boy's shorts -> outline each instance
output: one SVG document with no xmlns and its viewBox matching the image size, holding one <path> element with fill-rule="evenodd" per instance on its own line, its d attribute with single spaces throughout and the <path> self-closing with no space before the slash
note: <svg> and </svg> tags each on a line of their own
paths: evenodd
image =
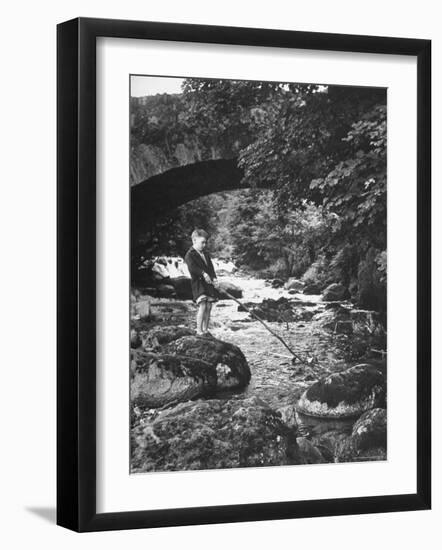
<svg viewBox="0 0 442 550">
<path fill-rule="evenodd" d="M 214 302 L 218 301 L 217 298 L 203 294 L 199 296 L 196 301 L 196 304 L 199 304 L 204 301 L 209 302 Z"/>
</svg>

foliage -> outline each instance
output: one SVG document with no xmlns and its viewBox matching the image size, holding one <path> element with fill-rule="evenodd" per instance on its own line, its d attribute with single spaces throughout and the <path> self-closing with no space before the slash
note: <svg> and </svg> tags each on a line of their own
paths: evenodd
<svg viewBox="0 0 442 550">
<path fill-rule="evenodd" d="M 358 302 L 360 306 L 369 309 L 373 309 L 378 311 L 385 312 L 386 308 L 386 289 L 385 280 L 383 280 L 383 273 L 378 268 L 377 260 L 384 255 L 383 253 L 372 247 L 367 252 L 365 258 L 360 262 L 358 270 Z"/>
<path fill-rule="evenodd" d="M 148 96 L 141 101 L 137 98 L 131 98 L 131 146 L 134 147 L 142 143 L 148 145 L 153 145 L 161 147 L 168 155 L 168 157 L 172 156 L 172 150 L 175 145 L 185 139 L 185 126 L 182 121 L 182 115 L 184 108 L 183 97 L 180 95 L 159 94 L 154 96 Z"/>
<path fill-rule="evenodd" d="M 242 265 L 254 269 L 264 269 L 273 266 L 275 275 L 290 276 L 300 276 L 316 259 L 321 250 L 327 246 L 333 233 L 340 230 L 340 223 L 337 217 L 324 211 L 322 207 L 306 201 L 298 209 L 283 213 L 278 210 L 274 191 L 242 191 L 230 223 L 230 231 L 233 249 L 237 261 Z"/>
<path fill-rule="evenodd" d="M 164 252 L 182 253 L 189 243 L 189 234 L 195 225 L 200 225 L 212 232 L 211 247 L 217 255 L 233 258 L 241 266 L 256 270 L 268 270 L 283 276 L 298 276 L 322 286 L 331 282 L 341 282 L 351 289 L 363 307 L 386 308 L 386 171 L 387 121 L 385 89 L 225 80 L 185 79 L 181 95 L 148 97 L 144 106 L 133 103 L 132 144 L 143 143 L 158 145 L 170 152 L 177 143 L 193 140 L 199 144 L 203 158 L 236 157 L 244 172 L 243 182 L 250 190 L 209 196 L 185 205 L 156 222 L 149 241 Z"/>
<path fill-rule="evenodd" d="M 225 158 L 237 156 L 242 149 L 253 141 L 256 130 L 265 125 L 268 118 L 267 114 L 272 108 L 272 99 L 283 93 L 282 84 L 268 82 L 200 79 L 189 78 L 184 81 L 183 88 L 183 98 L 186 106 L 184 120 L 186 127 L 206 148 L 209 157 L 220 156 Z"/>
</svg>

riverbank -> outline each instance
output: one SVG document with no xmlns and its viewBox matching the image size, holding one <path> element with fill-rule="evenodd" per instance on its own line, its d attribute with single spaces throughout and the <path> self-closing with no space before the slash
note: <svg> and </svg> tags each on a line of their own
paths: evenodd
<svg viewBox="0 0 442 550">
<path fill-rule="evenodd" d="M 247 387 L 239 392 L 224 392 L 213 397 L 230 400 L 258 399 L 280 414 L 283 422 L 290 427 L 296 426 L 296 435 L 302 445 L 316 444 L 323 450 L 321 462 L 338 461 L 337 444 L 350 436 L 356 418 L 330 419 L 318 418 L 300 413 L 297 409 L 298 400 L 314 383 L 326 377 L 343 371 L 358 363 L 370 363 L 386 374 L 386 355 L 378 353 L 375 335 L 369 325 L 372 313 L 353 309 L 349 303 L 330 304 L 322 301 L 319 295 L 298 294 L 283 288 L 273 288 L 267 281 L 242 274 L 234 276 L 220 276 L 218 280 L 239 285 L 244 293 L 241 302 L 253 308 L 263 303 L 274 307 L 278 315 L 278 305 L 282 305 L 291 315 L 283 315 L 280 321 L 266 321 L 269 327 L 283 338 L 289 346 L 304 362 L 295 361 L 287 349 L 256 320 L 233 300 L 221 300 L 213 306 L 209 330 L 216 339 L 237 346 L 245 356 L 251 372 L 251 379 Z M 195 328 L 196 307 L 191 300 L 140 297 L 150 301 L 151 320 L 135 321 L 134 325 L 146 331 L 159 326 L 182 326 L 191 330 Z M 336 314 L 337 308 L 348 311 L 348 318 L 359 319 L 359 329 L 351 332 L 337 333 L 336 328 L 330 329 L 330 318 Z M 139 417 L 150 422 L 158 416 L 157 411 L 138 412 Z M 365 319 L 366 327 L 360 320 Z"/>
</svg>

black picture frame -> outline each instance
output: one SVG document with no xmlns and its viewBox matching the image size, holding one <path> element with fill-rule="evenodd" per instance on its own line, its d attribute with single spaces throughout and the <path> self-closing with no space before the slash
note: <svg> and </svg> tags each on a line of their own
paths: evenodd
<svg viewBox="0 0 442 550">
<path fill-rule="evenodd" d="M 431 212 L 431 40 L 275 30 L 84 18 L 79 18 L 59 24 L 57 28 L 57 137 L 58 181 L 57 214 L 58 235 L 57 248 L 57 323 L 57 524 L 79 532 L 310 517 L 429 509 L 431 505 L 431 394 L 430 390 L 431 338 L 430 324 Z M 403 55 L 417 57 L 417 370 L 417 493 L 367 497 L 234 505 L 108 513 L 96 513 L 96 252 L 96 111 L 96 37 L 109 37 L 239 45 L 296 48 L 315 50 Z"/>
</svg>

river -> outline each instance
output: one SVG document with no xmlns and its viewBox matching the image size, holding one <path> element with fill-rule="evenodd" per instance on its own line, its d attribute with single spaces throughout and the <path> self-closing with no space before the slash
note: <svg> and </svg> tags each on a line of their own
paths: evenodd
<svg viewBox="0 0 442 550">
<path fill-rule="evenodd" d="M 324 329 L 316 320 L 282 322 L 266 321 L 270 328 L 282 337 L 287 343 L 306 363 L 292 362 L 293 357 L 280 341 L 246 311 L 238 311 L 238 303 L 231 299 L 217 301 L 212 310 L 209 330 L 216 338 L 237 345 L 243 352 L 251 369 L 252 377 L 248 388 L 236 396 L 257 396 L 282 413 L 287 422 L 297 422 L 299 433 L 309 439 L 329 433 L 338 436 L 349 433 L 354 420 L 330 420 L 313 418 L 298 414 L 295 405 L 301 394 L 318 378 L 346 368 L 356 363 L 346 361 L 342 348 L 340 337 Z M 283 288 L 273 288 L 265 280 L 238 273 L 232 275 L 218 275 L 218 280 L 229 282 L 241 287 L 244 296 L 239 300 L 244 303 L 253 302 L 259 303 L 266 298 L 276 300 L 282 297 L 288 298 L 296 304 L 296 311 L 318 313 L 325 310 L 326 304 L 321 301 L 319 295 L 292 294 Z M 154 315 L 165 315 L 163 319 L 183 323 L 194 329 L 196 308 L 192 301 L 180 301 L 169 299 L 154 300 L 152 311 Z M 223 394 L 216 397 L 236 398 L 231 394 Z"/>
</svg>

